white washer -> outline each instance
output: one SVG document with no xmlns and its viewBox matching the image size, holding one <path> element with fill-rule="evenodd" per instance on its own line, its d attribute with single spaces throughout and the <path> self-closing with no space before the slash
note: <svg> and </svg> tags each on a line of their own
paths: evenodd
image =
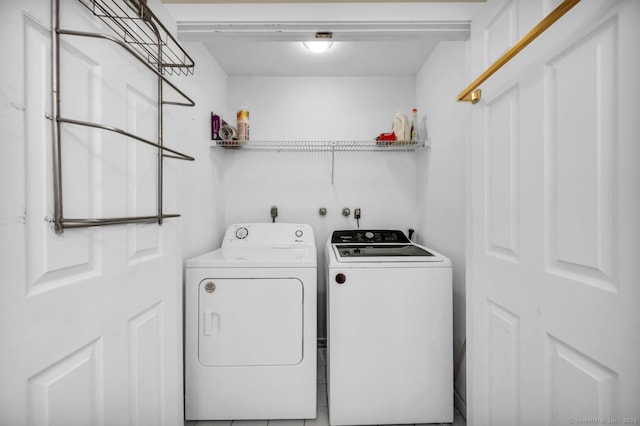
<svg viewBox="0 0 640 426">
<path fill-rule="evenodd" d="M 401 231 L 387 230 L 354 230 L 350 231 L 335 231 L 326 246 L 327 271 L 328 365 L 329 421 L 331 425 L 411 424 L 453 422 L 452 323 L 452 276 L 450 260 L 431 249 L 411 243 Z"/>
<path fill-rule="evenodd" d="M 221 248 L 187 261 L 185 299 L 185 417 L 190 420 L 282 419 L 305 419 L 316 418 L 316 328 L 317 256 L 313 232 L 309 225 L 276 223 L 234 224 L 227 229 Z"/>
</svg>

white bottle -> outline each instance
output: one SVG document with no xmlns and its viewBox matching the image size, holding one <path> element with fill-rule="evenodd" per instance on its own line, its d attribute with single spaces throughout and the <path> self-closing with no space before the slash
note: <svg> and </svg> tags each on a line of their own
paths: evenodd
<svg viewBox="0 0 640 426">
<path fill-rule="evenodd" d="M 410 140 L 410 132 L 409 123 L 406 115 L 399 112 L 395 115 L 393 122 L 392 130 L 396 137 L 396 143 L 404 144 Z"/>
<path fill-rule="evenodd" d="M 413 141 L 417 141 L 419 140 L 418 129 L 418 124 L 417 109 L 415 108 L 413 109 L 412 109 L 411 130 L 410 140 Z"/>
</svg>

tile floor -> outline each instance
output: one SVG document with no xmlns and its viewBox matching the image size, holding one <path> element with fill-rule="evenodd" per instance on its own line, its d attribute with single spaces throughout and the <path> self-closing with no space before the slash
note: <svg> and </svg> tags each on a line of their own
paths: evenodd
<svg viewBox="0 0 640 426">
<path fill-rule="evenodd" d="M 224 421 L 185 421 L 185 426 L 329 426 L 328 413 L 328 406 L 326 376 L 325 364 L 326 356 L 326 349 L 319 349 L 318 354 L 317 405 L 317 418 L 309 420 L 246 420 Z M 452 426 L 466 426 L 466 422 L 456 409 Z M 412 425 L 402 425 L 406 426 Z M 414 425 L 418 426 L 424 425 Z"/>
</svg>

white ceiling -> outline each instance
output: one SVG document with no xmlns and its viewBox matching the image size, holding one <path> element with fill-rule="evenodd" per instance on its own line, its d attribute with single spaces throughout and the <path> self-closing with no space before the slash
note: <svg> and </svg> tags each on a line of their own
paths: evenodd
<svg viewBox="0 0 640 426">
<path fill-rule="evenodd" d="M 330 3 L 298 4 L 244 4 L 237 2 L 230 4 L 210 4 L 211 0 L 196 0 L 207 4 L 164 4 L 177 22 L 179 40 L 188 42 L 201 41 L 228 75 L 263 76 L 361 76 L 415 75 L 438 43 L 444 40 L 467 40 L 471 16 L 477 11 L 480 3 L 444 3 L 422 2 L 409 3 L 389 2 L 336 4 Z M 313 39 L 316 31 L 332 31 L 334 46 L 326 53 L 314 54 L 303 48 L 301 41 Z M 166 3 L 185 0 L 162 0 Z"/>
</svg>

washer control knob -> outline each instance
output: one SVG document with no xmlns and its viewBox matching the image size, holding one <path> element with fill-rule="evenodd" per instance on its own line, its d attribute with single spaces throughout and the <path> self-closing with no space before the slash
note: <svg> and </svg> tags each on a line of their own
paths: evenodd
<svg viewBox="0 0 640 426">
<path fill-rule="evenodd" d="M 243 227 L 241 227 L 236 230 L 235 235 L 237 239 L 245 239 L 248 235 L 249 232 L 247 228 Z"/>
<path fill-rule="evenodd" d="M 295 231 L 295 236 L 299 238 L 303 236 L 303 231 L 299 229 Z"/>
<path fill-rule="evenodd" d="M 339 284 L 344 284 L 346 281 L 346 276 L 342 273 L 338 273 L 335 277 L 336 282 Z"/>
<path fill-rule="evenodd" d="M 216 284 L 210 281 L 205 284 L 205 291 L 208 293 L 213 293 L 216 289 Z"/>
<path fill-rule="evenodd" d="M 375 235 L 374 234 L 373 232 L 368 231 L 366 232 L 365 232 L 364 236 L 368 239 L 373 239 Z"/>
</svg>

